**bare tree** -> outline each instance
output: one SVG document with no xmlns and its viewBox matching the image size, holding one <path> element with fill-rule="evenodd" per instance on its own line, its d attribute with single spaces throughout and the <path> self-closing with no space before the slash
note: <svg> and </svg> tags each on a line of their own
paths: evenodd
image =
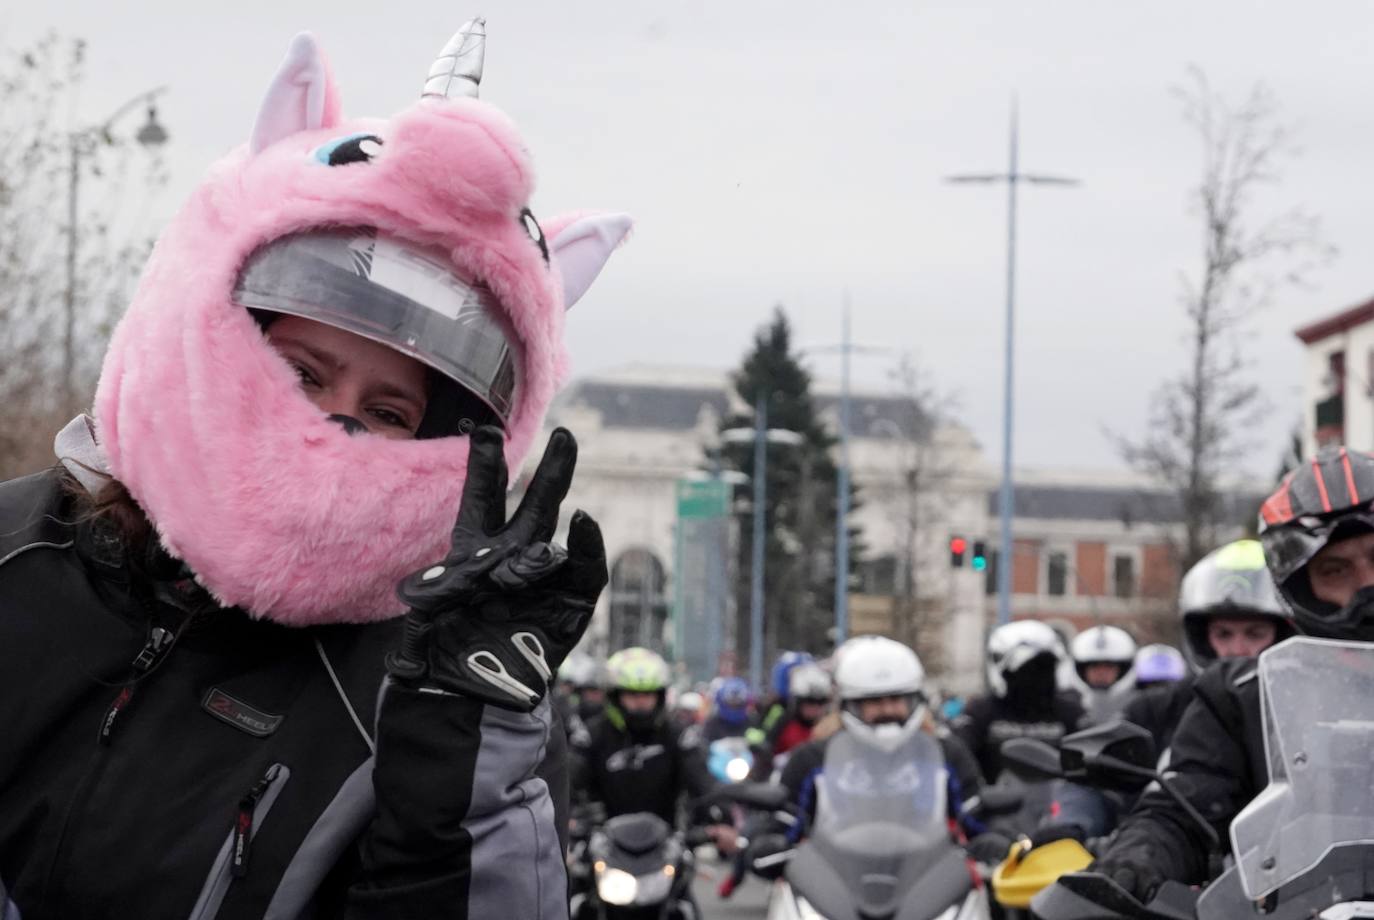
<svg viewBox="0 0 1374 920">
<path fill-rule="evenodd" d="M 84 82 L 85 42 L 49 34 L 25 49 L 0 51 L 0 133 L 7 141 L 0 145 L 0 479 L 31 471 L 51 462 L 51 436 L 66 418 L 88 403 L 106 340 L 149 249 L 148 219 L 154 191 L 166 184 L 164 165 L 156 157 L 134 156 L 130 144 L 111 134 L 73 131 L 75 101 Z M 81 257 L 76 270 L 76 342 L 74 375 L 79 405 L 66 404 L 62 329 L 67 235 L 71 227 L 67 212 L 73 144 L 81 144 L 79 162 L 84 201 L 75 226 Z"/>
<path fill-rule="evenodd" d="M 1247 434 L 1266 410 L 1242 348 L 1249 321 L 1284 287 L 1303 285 L 1312 272 L 1329 260 L 1335 251 L 1320 241 L 1318 220 L 1297 206 L 1266 217 L 1257 198 L 1280 181 L 1282 164 L 1296 154 L 1291 132 L 1272 93 L 1262 85 L 1254 86 L 1242 103 L 1234 107 L 1210 86 L 1202 72 L 1192 68 L 1187 85 L 1177 91 L 1185 120 L 1202 142 L 1202 177 L 1190 193 L 1190 210 L 1200 219 L 1202 262 L 1196 271 L 1182 273 L 1180 298 L 1187 320 L 1188 365 L 1181 373 L 1165 381 L 1152 397 L 1147 434 L 1137 441 L 1113 435 L 1125 460 L 1178 496 L 1184 528 L 1183 544 L 1176 549 L 1183 572 L 1213 547 L 1224 506 L 1220 492 L 1224 472 L 1254 446 Z"/>
<path fill-rule="evenodd" d="M 904 356 L 890 376 L 899 400 L 898 417 L 887 420 L 896 449 L 898 487 L 892 501 L 884 502 L 896 536 L 896 567 L 893 627 L 898 638 L 915 648 L 929 669 L 940 672 L 948 585 L 937 576 L 946 570 L 939 562 L 938 548 L 943 546 L 943 532 L 936 533 L 947 518 L 951 499 L 949 485 L 956 471 L 956 460 L 940 441 L 939 432 L 954 407 L 950 398 L 937 389 L 909 354 Z"/>
</svg>

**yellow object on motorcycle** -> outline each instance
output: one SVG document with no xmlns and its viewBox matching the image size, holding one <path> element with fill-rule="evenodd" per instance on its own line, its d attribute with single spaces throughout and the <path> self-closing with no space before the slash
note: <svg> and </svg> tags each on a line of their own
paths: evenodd
<svg viewBox="0 0 1374 920">
<path fill-rule="evenodd" d="M 1083 870 L 1093 861 L 1093 857 L 1077 840 L 1066 838 L 1032 848 L 1029 840 L 1023 838 L 1013 845 L 1006 859 L 995 869 L 991 882 L 994 895 L 999 904 L 1012 908 L 1029 908 L 1033 896 L 1056 881 L 1061 875 Z"/>
</svg>

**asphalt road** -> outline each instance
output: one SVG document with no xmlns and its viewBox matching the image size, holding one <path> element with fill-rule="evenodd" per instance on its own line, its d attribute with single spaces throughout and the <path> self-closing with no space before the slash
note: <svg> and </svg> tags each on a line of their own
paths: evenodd
<svg viewBox="0 0 1374 920">
<path fill-rule="evenodd" d="M 720 881 L 728 872 L 729 866 L 708 859 L 702 859 L 698 865 L 698 874 L 694 884 L 694 890 L 705 920 L 764 920 L 771 884 L 751 876 L 738 888 L 730 899 L 723 901 L 716 896 L 716 890 Z"/>
</svg>

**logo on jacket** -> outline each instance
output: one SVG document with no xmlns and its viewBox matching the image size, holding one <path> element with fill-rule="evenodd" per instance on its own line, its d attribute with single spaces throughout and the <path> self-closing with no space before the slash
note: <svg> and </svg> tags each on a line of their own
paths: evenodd
<svg viewBox="0 0 1374 920">
<path fill-rule="evenodd" d="M 666 747 L 660 743 L 651 745 L 636 745 L 616 751 L 607 758 L 605 765 L 608 772 L 616 772 L 624 770 L 639 770 L 643 768 L 646 762 L 664 753 Z"/>
<path fill-rule="evenodd" d="M 218 688 L 210 688 L 202 702 L 202 708 L 210 714 L 232 726 L 257 737 L 265 737 L 273 733 L 283 721 L 284 716 L 270 714 L 257 709 L 231 696 Z"/>
</svg>

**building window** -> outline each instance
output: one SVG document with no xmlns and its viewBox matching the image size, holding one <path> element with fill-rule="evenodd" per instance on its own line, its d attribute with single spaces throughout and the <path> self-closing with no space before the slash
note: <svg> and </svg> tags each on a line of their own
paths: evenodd
<svg viewBox="0 0 1374 920">
<path fill-rule="evenodd" d="M 1049 552 L 1047 559 L 1047 593 L 1051 596 L 1062 596 L 1066 594 L 1068 570 L 1068 562 L 1067 553 L 1060 551 Z"/>
<path fill-rule="evenodd" d="M 632 646 L 642 646 L 663 652 L 663 639 L 669 606 L 665 591 L 666 580 L 663 565 L 652 553 L 644 549 L 631 549 L 621 555 L 612 566 L 609 590 L 609 643 L 612 651 Z"/>
<path fill-rule="evenodd" d="M 1130 555 L 1114 555 L 1113 560 L 1113 577 L 1114 593 L 1116 597 L 1126 599 L 1134 596 L 1136 578 L 1134 557 Z"/>
</svg>

